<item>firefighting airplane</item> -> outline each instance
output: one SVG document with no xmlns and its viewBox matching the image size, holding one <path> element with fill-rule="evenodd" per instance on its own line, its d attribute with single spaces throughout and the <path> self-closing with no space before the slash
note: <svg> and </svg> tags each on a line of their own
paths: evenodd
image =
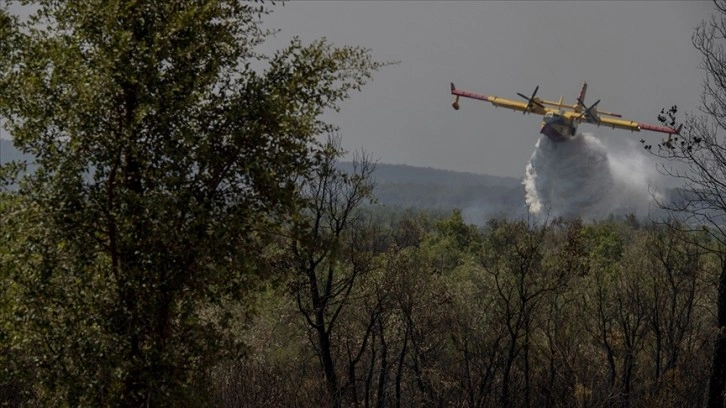
<svg viewBox="0 0 726 408">
<path fill-rule="evenodd" d="M 456 97 L 452 105 L 454 109 L 458 110 L 460 97 L 468 98 L 490 102 L 496 107 L 502 107 L 523 112 L 523 114 L 532 113 L 544 116 L 541 125 L 540 132 L 556 142 L 566 141 L 576 135 L 578 124 L 586 123 L 634 131 L 648 130 L 665 133 L 669 135 L 680 134 L 682 125 L 676 129 L 669 127 L 640 123 L 623 119 L 619 114 L 597 110 L 600 99 L 587 108 L 584 102 L 587 85 L 585 81 L 582 88 L 576 104 L 570 105 L 564 103 L 564 96 L 557 102 L 542 100 L 536 96 L 539 86 L 537 86 L 531 96 L 516 93 L 527 102 L 521 102 L 493 96 L 488 96 L 458 89 L 451 82 L 451 94 Z"/>
</svg>

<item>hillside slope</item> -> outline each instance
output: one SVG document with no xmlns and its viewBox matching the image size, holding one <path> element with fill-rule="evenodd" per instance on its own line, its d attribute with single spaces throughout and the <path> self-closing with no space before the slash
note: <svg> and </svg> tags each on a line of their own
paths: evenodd
<svg viewBox="0 0 726 408">
<path fill-rule="evenodd" d="M 526 214 L 525 199 L 525 191 L 520 179 L 437 169 L 396 164 L 386 164 L 378 163 L 373 176 L 376 184 L 374 192 L 381 205 L 393 208 L 449 211 L 459 208 L 467 222 L 482 223 L 492 217 L 517 217 Z M 352 163 L 342 162 L 339 167 L 348 171 L 352 169 Z"/>
</svg>

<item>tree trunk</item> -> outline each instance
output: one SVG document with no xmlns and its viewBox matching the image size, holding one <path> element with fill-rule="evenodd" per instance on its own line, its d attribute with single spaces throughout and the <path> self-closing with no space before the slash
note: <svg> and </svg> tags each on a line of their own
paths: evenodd
<svg viewBox="0 0 726 408">
<path fill-rule="evenodd" d="M 322 362 L 328 390 L 329 394 L 332 399 L 332 403 L 335 408 L 340 407 L 340 399 L 338 393 L 337 380 L 332 355 L 330 339 L 328 334 L 325 329 L 324 318 L 321 312 L 316 313 L 317 322 L 317 329 L 319 340 L 321 362 Z"/>
<path fill-rule="evenodd" d="M 379 325 L 381 348 L 381 363 L 377 394 L 377 408 L 385 408 L 385 391 L 388 380 L 387 375 L 388 366 L 387 361 L 387 353 L 388 349 L 387 344 L 385 340 L 383 326 L 380 319 L 378 320 Z"/>
<path fill-rule="evenodd" d="M 406 328 L 404 335 L 402 348 L 399 356 L 396 376 L 395 381 L 395 392 L 396 408 L 401 408 L 401 384 L 403 376 L 403 365 L 407 349 L 408 337 L 408 328 Z"/>
</svg>

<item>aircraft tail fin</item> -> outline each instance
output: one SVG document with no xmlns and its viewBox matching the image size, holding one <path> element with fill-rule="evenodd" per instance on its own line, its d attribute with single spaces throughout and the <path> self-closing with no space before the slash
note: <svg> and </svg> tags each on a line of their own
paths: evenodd
<svg viewBox="0 0 726 408">
<path fill-rule="evenodd" d="M 584 106 L 584 102 L 586 94 L 587 88 L 587 82 L 584 82 L 579 95 L 578 98 L 578 106 L 579 108 L 583 108 Z M 577 109 L 579 113 L 580 109 Z"/>
</svg>

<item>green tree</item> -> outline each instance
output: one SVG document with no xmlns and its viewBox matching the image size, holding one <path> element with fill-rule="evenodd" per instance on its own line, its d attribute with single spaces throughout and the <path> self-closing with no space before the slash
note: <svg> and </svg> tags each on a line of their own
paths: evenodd
<svg viewBox="0 0 726 408">
<path fill-rule="evenodd" d="M 270 10 L 264 5 L 233 0 L 106 2 L 29 1 L 38 11 L 22 23 L 2 13 L 0 46 L 6 52 L 0 74 L 0 109 L 18 149 L 35 157 L 39 166 L 34 174 L 12 180 L 20 186 L 12 213 L 20 221 L 8 232 L 16 251 L 2 259 L 17 293 L 12 330 L 23 334 L 21 347 L 37 376 L 32 397 L 44 405 L 159 406 L 203 403 L 202 374 L 213 362 L 236 350 L 231 337 L 223 335 L 231 317 L 229 305 L 242 301 L 265 273 L 263 251 L 269 235 L 301 204 L 298 179 L 307 177 L 320 149 L 315 137 L 333 129 L 318 118 L 367 82 L 381 64 L 371 60 L 368 50 L 357 47 L 334 47 L 322 39 L 306 46 L 297 39 L 269 57 L 256 51 L 268 35 L 260 20 Z"/>
</svg>

